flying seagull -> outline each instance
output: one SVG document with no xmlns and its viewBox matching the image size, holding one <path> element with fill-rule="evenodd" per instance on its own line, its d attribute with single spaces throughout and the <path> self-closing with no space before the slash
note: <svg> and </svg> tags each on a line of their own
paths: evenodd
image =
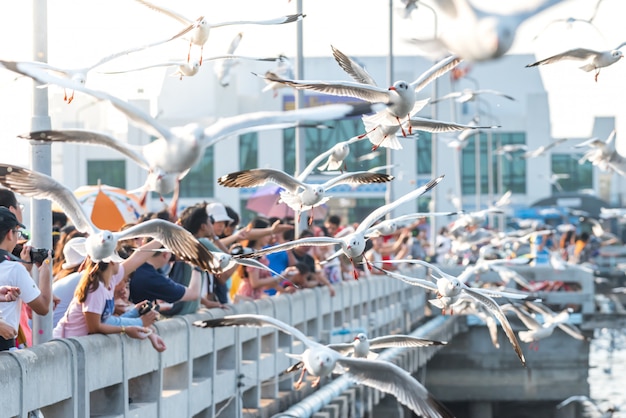
<svg viewBox="0 0 626 418">
<path fill-rule="evenodd" d="M 501 92 L 496 90 L 486 89 L 479 89 L 475 90 L 469 89 L 463 89 L 462 91 L 458 91 L 449 93 L 439 98 L 431 99 L 429 103 L 434 104 L 446 100 L 450 99 L 454 99 L 458 103 L 466 103 L 477 99 L 477 96 L 488 94 L 499 96 L 513 101 L 515 100 L 513 97 Z"/>
<path fill-rule="evenodd" d="M 310 210 L 328 201 L 330 197 L 325 194 L 334 187 L 342 184 L 355 185 L 390 182 L 394 177 L 390 175 L 366 171 L 352 172 L 347 172 L 332 178 L 321 184 L 313 184 L 304 182 L 302 175 L 294 177 L 280 170 L 269 168 L 263 169 L 252 169 L 239 171 L 227 174 L 218 178 L 217 183 L 226 187 L 256 187 L 264 185 L 270 182 L 278 185 L 285 189 L 280 195 L 280 200 L 284 202 L 295 211 L 299 213 L 306 210 Z"/>
<path fill-rule="evenodd" d="M 610 50 L 599 51 L 585 48 L 577 48 L 566 51 L 527 65 L 526 67 L 533 67 L 541 65 L 545 65 L 567 60 L 572 60 L 582 62 L 580 69 L 587 72 L 595 71 L 594 79 L 597 83 L 601 68 L 607 67 L 619 61 L 624 56 L 620 48 L 626 45 L 626 41 L 614 49 Z"/>
<path fill-rule="evenodd" d="M 105 261 L 111 261 L 120 262 L 124 260 L 115 252 L 118 241 L 142 237 L 151 237 L 158 241 L 182 259 L 191 263 L 209 272 L 213 271 L 212 263 L 213 256 L 193 235 L 183 228 L 171 222 L 159 219 L 142 222 L 123 231 L 114 232 L 97 228 L 88 217 L 72 191 L 51 177 L 41 173 L 17 166 L 5 164 L 0 164 L 0 184 L 18 194 L 37 199 L 45 199 L 55 202 L 64 212 L 78 231 L 89 234 L 86 238 L 77 241 L 75 250 L 82 255 L 88 255 L 94 262 Z"/>
<path fill-rule="evenodd" d="M 278 17 L 273 19 L 252 21 L 246 20 L 212 23 L 207 20 L 205 16 L 201 16 L 194 20 L 188 18 L 173 10 L 159 6 L 144 0 L 135 0 L 139 3 L 153 10 L 164 14 L 172 18 L 185 25 L 184 29 L 176 35 L 178 37 L 189 34 L 189 47 L 187 59 L 190 60 L 191 56 L 191 49 L 194 44 L 200 47 L 200 56 L 202 56 L 204 46 L 208 39 L 211 29 L 225 26 L 251 24 L 254 25 L 275 25 L 295 22 L 303 19 L 304 14 L 296 14 Z M 198 63 L 202 64 L 202 57 Z"/>
<path fill-rule="evenodd" d="M 211 327 L 236 326 L 259 327 L 271 327 L 290 335 L 302 342 L 306 348 L 302 354 L 286 354 L 290 357 L 303 361 L 304 367 L 301 377 L 296 384 L 299 388 L 306 371 L 317 378 L 313 385 L 317 386 L 320 378 L 331 374 L 336 367 L 347 373 L 357 382 L 395 396 L 398 401 L 409 408 L 419 416 L 444 418 L 454 416 L 447 408 L 433 397 L 422 384 L 411 376 L 408 372 L 391 362 L 350 357 L 345 356 L 323 345 L 308 338 L 299 330 L 270 316 L 250 314 L 239 314 L 201 321 L 195 321 L 193 325 L 204 328 Z"/>
</svg>

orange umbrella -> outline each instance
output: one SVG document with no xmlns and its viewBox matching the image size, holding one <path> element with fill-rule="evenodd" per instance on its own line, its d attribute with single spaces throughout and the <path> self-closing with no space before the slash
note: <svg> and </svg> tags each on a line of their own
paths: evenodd
<svg viewBox="0 0 626 418">
<path fill-rule="evenodd" d="M 97 228 L 113 231 L 118 231 L 124 224 L 129 223 L 136 222 L 145 211 L 145 207 L 142 206 L 139 198 L 123 189 L 105 185 L 94 185 L 90 186 L 82 186 L 78 188 L 73 192 L 87 215 Z M 61 209 L 53 206 L 53 210 L 59 211 Z"/>
</svg>

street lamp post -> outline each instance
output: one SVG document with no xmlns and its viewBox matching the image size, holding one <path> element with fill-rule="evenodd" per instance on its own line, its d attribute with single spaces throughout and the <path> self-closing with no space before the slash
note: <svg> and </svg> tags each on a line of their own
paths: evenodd
<svg viewBox="0 0 626 418">
<path fill-rule="evenodd" d="M 52 248 L 52 226 L 51 203 L 46 199 L 39 200 L 31 199 L 31 209 L 30 224 L 32 231 L 32 246 L 38 248 Z M 35 61 L 47 62 L 47 0 L 33 0 L 33 53 Z M 48 112 L 48 89 L 40 89 L 33 86 L 33 114 L 31 122 L 31 131 L 49 130 L 51 126 L 50 118 Z M 30 141 L 31 157 L 31 170 L 49 175 L 51 174 L 51 144 L 37 141 Z M 49 341 L 52 337 L 52 306 L 50 306 L 49 313 L 42 317 L 33 312 L 33 344 L 39 344 Z M 52 281 L 51 273 L 46 277 L 39 277 L 39 281 L 46 280 Z"/>
</svg>

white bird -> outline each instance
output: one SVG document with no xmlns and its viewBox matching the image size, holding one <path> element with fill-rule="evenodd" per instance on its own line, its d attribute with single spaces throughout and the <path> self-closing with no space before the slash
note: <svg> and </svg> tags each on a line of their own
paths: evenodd
<svg viewBox="0 0 626 418">
<path fill-rule="evenodd" d="M 443 179 L 444 175 L 430 181 L 426 184 L 413 191 L 386 205 L 379 207 L 369 214 L 359 225 L 355 230 L 340 237 L 308 237 L 295 240 L 258 250 L 251 254 L 241 256 L 244 257 L 259 257 L 268 254 L 280 251 L 285 251 L 302 245 L 313 246 L 322 246 L 339 244 L 341 248 L 332 258 L 342 253 L 354 264 L 356 259 L 362 256 L 365 250 L 366 243 L 367 239 L 366 234 L 370 227 L 372 227 L 376 221 L 406 202 L 413 201 L 434 187 Z M 354 269 L 354 278 L 358 280 L 358 275 L 356 265 Z"/>
<path fill-rule="evenodd" d="M 399 229 L 406 226 L 417 219 L 429 217 L 442 216 L 452 216 L 458 214 L 458 212 L 418 212 L 399 216 L 391 219 L 387 219 L 377 223 L 366 231 L 366 236 L 370 237 L 379 236 L 385 236 L 393 234 Z"/>
<path fill-rule="evenodd" d="M 568 138 L 560 138 L 546 145 L 543 145 L 533 150 L 527 151 L 520 157 L 525 159 L 534 158 L 543 155 L 550 149 L 568 140 Z"/>
<path fill-rule="evenodd" d="M 448 27 L 436 39 L 424 41 L 420 40 L 414 40 L 418 45 L 430 43 L 432 47 L 438 47 L 440 53 L 445 50 L 469 61 L 484 61 L 498 58 L 508 52 L 514 42 L 518 27 L 529 18 L 562 1 L 563 0 L 545 0 L 539 4 L 535 2 L 524 10 L 515 11 L 509 14 L 501 14 L 477 8 L 471 0 L 437 0 L 435 3 L 442 12 L 440 22 Z"/>
<path fill-rule="evenodd" d="M 591 138 L 581 143 L 574 146 L 576 148 L 586 147 L 591 149 L 584 154 L 579 160 L 579 164 L 583 164 L 586 160 L 603 171 L 614 172 L 626 177 L 626 159 L 620 156 L 616 151 L 615 144 L 616 130 L 613 130 L 607 140 L 603 141 L 596 137 Z"/>
<path fill-rule="evenodd" d="M 37 199 L 46 199 L 55 202 L 69 218 L 78 231 L 89 234 L 86 238 L 77 240 L 75 250 L 81 255 L 90 257 L 93 261 L 118 262 L 124 261 L 116 252 L 117 241 L 143 237 L 152 237 L 181 258 L 207 271 L 212 272 L 212 255 L 193 235 L 183 228 L 171 222 L 159 219 L 155 219 L 141 223 L 122 231 L 116 232 L 101 230 L 94 225 L 85 213 L 73 192 L 50 176 L 20 167 L 6 164 L 0 164 L 0 184 L 18 194 Z"/>
<path fill-rule="evenodd" d="M 428 417 L 453 417 L 452 413 L 431 395 L 424 386 L 406 371 L 391 362 L 350 357 L 346 357 L 327 347 L 306 337 L 300 330 L 274 318 L 266 315 L 242 314 L 194 322 L 194 326 L 205 327 L 238 326 L 261 327 L 272 327 L 292 336 L 304 344 L 305 350 L 300 354 L 286 354 L 290 357 L 303 361 L 304 367 L 301 377 L 295 384 L 300 387 L 305 371 L 318 378 L 313 385 L 317 386 L 320 378 L 331 374 L 336 367 L 348 374 L 357 382 L 395 396 L 397 400 L 418 415 Z"/>
<path fill-rule="evenodd" d="M 356 358 L 376 359 L 379 355 L 372 351 L 387 348 L 413 348 L 426 347 L 438 345 L 446 345 L 448 342 L 418 338 L 407 335 L 402 335 L 398 334 L 376 337 L 370 340 L 365 333 L 358 333 L 354 338 L 352 342 L 346 343 L 328 344 L 327 347 L 345 356 L 350 356 Z M 304 366 L 304 362 L 299 362 L 286 369 L 283 375 L 297 370 L 301 370 Z"/>
<path fill-rule="evenodd" d="M 600 4 L 603 0 L 598 0 L 593 14 L 591 18 L 587 19 L 572 17 L 557 19 L 551 21 L 540 31 L 533 38 L 533 42 L 537 39 L 543 34 L 551 27 L 556 24 L 564 24 L 566 30 L 572 30 L 576 26 L 583 26 L 581 25 L 574 25 L 577 23 L 581 23 L 595 30 L 596 33 L 603 39 L 605 39 L 604 36 L 600 30 L 593 22 L 597 14 L 598 9 Z"/>
<path fill-rule="evenodd" d="M 331 198 L 325 194 L 334 187 L 343 184 L 354 185 L 390 182 L 394 177 L 387 174 L 368 172 L 370 171 L 349 172 L 336 176 L 321 184 L 306 183 L 304 180 L 308 174 L 306 172 L 296 177 L 290 175 L 280 170 L 267 168 L 265 169 L 252 169 L 239 171 L 227 174 L 218 178 L 217 183 L 226 187 L 258 187 L 271 182 L 278 185 L 284 189 L 280 194 L 280 200 L 285 203 L 295 211 L 299 212 L 310 210 L 326 202 Z"/>
<path fill-rule="evenodd" d="M 511 326 L 502 310 L 492 297 L 503 297 L 517 299 L 527 299 L 530 295 L 526 294 L 500 291 L 490 289 L 472 288 L 462 282 L 472 274 L 475 267 L 468 269 L 457 278 L 444 272 L 436 266 L 422 260 L 403 260 L 415 264 L 420 264 L 430 269 L 430 275 L 436 279 L 436 284 L 428 280 L 419 279 L 402 274 L 377 268 L 389 276 L 414 286 L 420 286 L 436 293 L 437 299 L 429 299 L 429 303 L 443 310 L 450 308 L 463 299 L 469 297 L 481 304 L 493 315 L 497 318 L 521 362 L 525 366 L 526 362 L 518 341 Z M 493 264 L 512 262 L 529 262 L 520 258 L 511 260 L 489 260 L 484 262 Z M 435 277 L 432 273 L 436 273 L 440 277 Z"/>
<path fill-rule="evenodd" d="M 626 41 L 614 49 L 610 50 L 599 51 L 585 48 L 577 48 L 566 51 L 527 65 L 525 67 L 531 67 L 550 64 L 562 61 L 570 60 L 579 61 L 583 63 L 579 68 L 584 71 L 588 72 L 595 71 L 594 79 L 597 82 L 601 68 L 607 67 L 619 61 L 624 55 L 620 50 L 626 43 Z"/>
<path fill-rule="evenodd" d="M 318 170 L 341 170 L 345 160 L 349 154 L 350 150 L 350 145 L 363 139 L 364 135 L 357 135 L 345 141 L 338 142 L 325 152 L 315 158 L 315 165 L 327 158 L 325 162 L 317 167 Z"/>
<path fill-rule="evenodd" d="M 199 60 L 170 60 L 162 62 L 155 63 L 129 69 L 119 70 L 113 70 L 102 72 L 104 74 L 118 74 L 138 71 L 142 71 L 147 69 L 163 67 L 175 67 L 176 69 L 170 76 L 178 77 L 182 80 L 183 77 L 191 77 L 196 75 L 201 68 Z M 266 57 L 268 58 L 227 54 L 227 55 L 208 57 L 203 57 L 203 61 L 219 61 L 224 65 L 218 68 L 227 68 L 227 66 L 231 65 L 240 60 L 263 61 L 268 61 L 273 62 L 279 59 L 276 57 Z M 218 73 L 218 79 L 221 77 Z"/>
<path fill-rule="evenodd" d="M 559 182 L 562 180 L 569 179 L 570 175 L 566 173 L 553 173 L 548 177 L 542 174 L 539 174 L 538 177 L 546 179 L 549 183 L 555 187 L 559 192 L 563 192 L 563 188 Z"/>
<path fill-rule="evenodd" d="M 265 77 L 266 86 L 260 91 L 265 92 L 272 90 L 275 98 L 278 94 L 278 89 L 282 88 L 286 88 L 287 86 L 281 83 L 273 82 L 268 80 L 267 77 L 271 78 L 284 79 L 292 79 L 294 76 L 293 66 L 289 59 L 285 55 L 280 55 L 278 61 L 277 66 L 265 72 Z"/>
<path fill-rule="evenodd" d="M 524 144 L 506 144 L 496 148 L 493 152 L 494 155 L 501 155 L 508 159 L 506 160 L 512 161 L 513 157 L 512 155 L 518 152 L 527 150 L 527 146 Z"/>
<path fill-rule="evenodd" d="M 344 81 L 296 80 L 264 76 L 266 80 L 279 83 L 298 89 L 312 90 L 325 94 L 348 97 L 353 97 L 373 103 L 384 103 L 387 107 L 382 111 L 367 117 L 370 122 L 376 125 L 398 126 L 406 137 L 402 123 L 424 107 L 427 101 L 416 101 L 416 93 L 425 87 L 429 82 L 443 74 L 458 64 L 461 60 L 454 56 L 450 56 L 442 60 L 411 83 L 401 80 L 396 81 L 388 88 L 382 88 L 377 86 L 369 74 L 353 60 L 342 54 L 348 61 L 338 59 L 335 51 L 337 62 L 352 76 L 359 74 L 357 82 Z M 412 134 L 412 127 L 409 127 L 409 134 Z M 376 144 L 375 139 L 370 137 L 371 141 Z M 369 83 L 363 83 L 366 79 Z M 366 127 L 367 132 L 369 137 L 369 131 Z"/>
<path fill-rule="evenodd" d="M 617 218 L 626 217 L 626 208 L 607 208 L 604 207 L 600 208 L 600 218 L 605 219 Z"/>
<path fill-rule="evenodd" d="M 609 403 L 605 408 L 601 408 L 596 401 L 591 399 L 587 396 L 581 395 L 575 395 L 577 396 L 572 396 L 559 403 L 556 407 L 558 409 L 562 408 L 573 402 L 577 402 L 581 404 L 584 410 L 585 416 L 591 416 L 591 414 L 597 414 L 592 416 L 598 416 L 598 418 L 609 418 L 613 417 L 614 413 L 620 410 L 618 407 L 609 402 Z"/>
<path fill-rule="evenodd" d="M 480 89 L 476 90 L 468 89 L 463 89 L 462 91 L 452 92 L 445 95 L 441 97 L 435 99 L 431 99 L 429 103 L 434 104 L 445 100 L 452 99 L 459 103 L 465 103 L 476 100 L 479 95 L 490 94 L 506 98 L 506 99 L 514 101 L 515 99 L 511 96 L 496 90 L 486 89 Z"/>
<path fill-rule="evenodd" d="M 70 142 L 109 146 L 129 157 L 150 173 L 144 189 L 156 191 L 161 194 L 169 193 L 177 183 L 204 155 L 204 150 L 217 142 L 235 134 L 294 125 L 302 121 L 327 121 L 379 110 L 381 105 L 363 103 L 351 105 L 347 104 L 329 105 L 291 111 L 255 112 L 222 118 L 207 126 L 193 123 L 180 127 L 168 127 L 138 107 L 105 92 L 84 87 L 61 78 L 55 77 L 26 63 L 7 61 L 0 61 L 1 65 L 10 70 L 30 77 L 41 82 L 52 83 L 77 89 L 100 100 L 107 101 L 128 117 L 130 121 L 156 139 L 145 146 L 134 146 L 118 140 L 106 134 L 83 130 L 48 131 L 32 132 L 22 137 L 35 140 Z"/>
<path fill-rule="evenodd" d="M 175 36 L 143 45 L 123 50 L 109 55 L 100 59 L 94 63 L 86 67 L 76 68 L 63 68 L 55 66 L 42 62 L 28 62 L 29 65 L 37 67 L 54 75 L 68 80 L 83 86 L 87 83 L 88 73 L 97 68 L 119 57 L 160 45 L 175 39 L 181 35 L 175 35 Z M 71 92 L 68 96 L 66 87 L 64 87 L 64 99 L 68 104 L 72 102 L 74 97 L 74 88 L 69 88 Z M 38 88 L 47 87 L 49 83 L 44 82 Z"/>
<path fill-rule="evenodd" d="M 139 3 L 153 10 L 164 14 L 176 20 L 185 26 L 183 30 L 177 34 L 177 37 L 188 36 L 189 42 L 189 48 L 187 58 L 188 62 L 191 58 L 191 50 L 193 45 L 200 46 L 200 56 L 202 57 L 204 46 L 208 39 L 211 29 L 225 26 L 251 24 L 254 25 L 276 25 L 295 22 L 303 19 L 304 15 L 300 14 L 289 15 L 267 20 L 247 21 L 245 20 L 210 23 L 203 15 L 194 20 L 186 17 L 177 12 L 167 8 L 159 6 L 144 0 L 135 0 Z M 202 65 L 202 58 L 198 61 Z"/>
</svg>

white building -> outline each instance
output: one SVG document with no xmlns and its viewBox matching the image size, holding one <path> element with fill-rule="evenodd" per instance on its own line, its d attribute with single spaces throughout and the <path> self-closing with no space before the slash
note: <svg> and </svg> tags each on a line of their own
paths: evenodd
<svg viewBox="0 0 626 418">
<path fill-rule="evenodd" d="M 540 157 L 523 160 L 519 151 L 511 159 L 486 153 L 489 143 L 494 151 L 499 145 L 511 143 L 525 144 L 530 151 L 557 139 L 551 137 L 549 101 L 538 70 L 524 66 L 536 59 L 530 55 L 510 55 L 496 61 L 473 65 L 468 74 L 454 83 L 448 74 L 419 95 L 424 98 L 465 89 L 493 89 L 514 97 L 514 101 L 495 95 L 483 95 L 477 100 L 462 105 L 448 99 L 435 106 L 427 105 L 417 116 L 467 123 L 478 114 L 480 124 L 501 126 L 481 133 L 480 160 L 476 165 L 475 137 L 470 137 L 468 147 L 460 153 L 447 145 L 448 135 L 439 135 L 436 141 L 436 162 L 432 161 L 430 134 L 421 132 L 418 139 L 400 138 L 404 149 L 391 152 L 388 161 L 383 147 L 377 160 L 356 163 L 356 158 L 370 152 L 371 144 L 366 140 L 351 149 L 352 160 L 346 163 L 349 171 L 366 169 L 389 162 L 395 165 L 391 172 L 394 176 L 389 198 L 394 200 L 436 175 L 445 174 L 445 180 L 431 193 L 436 199 L 435 210 L 454 210 L 450 200 L 462 188 L 463 209 L 468 210 L 487 205 L 509 189 L 513 191 L 513 206 L 527 206 L 538 200 L 560 192 L 547 180 L 553 172 L 570 174 L 570 179 L 560 182 L 566 192 L 580 192 L 583 188 L 613 205 L 619 205 L 625 188 L 619 176 L 604 173 L 589 164 L 579 165 L 578 158 L 584 151 L 572 147 L 589 137 L 587 132 L 561 144 Z M 269 92 L 260 92 L 266 82 L 250 72 L 262 74 L 270 68 L 267 64 L 243 62 L 236 67 L 236 74 L 227 88 L 220 86 L 209 63 L 193 78 L 164 77 L 159 94 L 148 95 L 143 85 L 127 97 L 135 103 L 147 109 L 167 125 L 178 126 L 193 122 L 210 123 L 217 118 L 249 112 L 286 109 L 292 106 L 294 91 L 288 88 L 280 89 L 276 98 Z M 288 133 L 269 131 L 223 140 L 208 150 L 202 164 L 194 169 L 182 183 L 181 207 L 203 200 L 219 200 L 241 213 L 245 222 L 250 216 L 243 210 L 252 190 L 226 188 L 216 184 L 218 176 L 245 168 L 264 167 L 294 170 L 294 151 L 285 153 L 285 145 L 293 144 L 292 130 Z M 146 172 L 121 154 L 107 148 L 70 145 L 53 145 L 52 175 L 71 188 L 101 181 L 130 189 L 138 188 L 144 183 Z M 109 105 L 77 93 L 75 101 L 70 105 L 51 106 L 52 129 L 82 128 L 103 131 L 134 144 L 145 144 L 151 139 L 142 131 L 126 123 L 125 118 Z M 350 222 L 357 222 L 374 207 L 385 201 L 386 187 L 338 188 L 329 204 L 331 212 L 346 216 Z M 307 148 L 311 153 L 322 152 L 336 142 L 364 132 L 359 118 L 331 129 L 315 132 L 308 130 Z M 349 80 L 347 76 L 329 56 L 305 58 L 304 73 L 307 79 Z M 394 74 L 390 81 L 401 79 L 412 81 L 433 64 L 422 57 L 398 57 L 394 59 Z M 380 86 L 389 85 L 386 57 L 354 57 L 364 65 Z M 613 117 L 596 119 L 592 135 L 605 140 L 615 126 Z M 336 101 L 335 97 L 323 97 L 306 91 L 311 102 Z M 396 215 L 418 210 L 417 202 L 398 209 Z M 480 166 L 481 186 L 477 197 L 475 168 Z M 150 209 L 161 209 L 162 202 L 152 197 Z M 575 199 L 566 199 L 563 204 L 576 205 Z M 428 210 L 424 200 L 419 210 Z M 459 160 L 463 171 L 459 176 Z"/>
</svg>

